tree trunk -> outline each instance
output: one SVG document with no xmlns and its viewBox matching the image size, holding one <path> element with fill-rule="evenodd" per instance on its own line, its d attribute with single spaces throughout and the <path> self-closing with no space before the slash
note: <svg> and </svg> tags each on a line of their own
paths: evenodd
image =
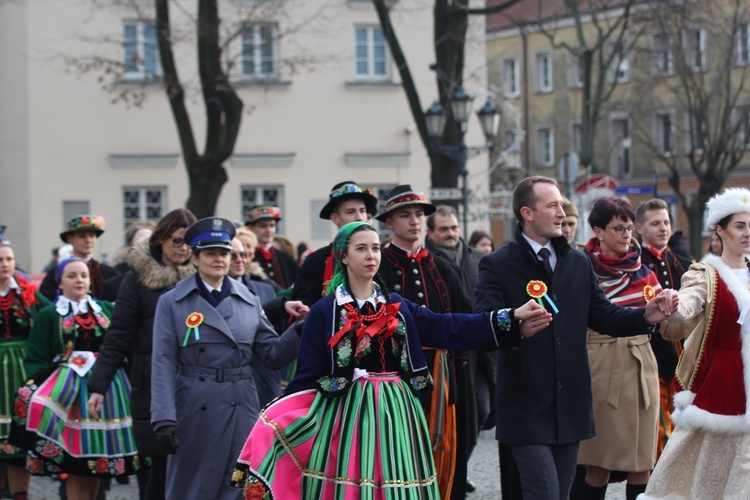
<svg viewBox="0 0 750 500">
<path fill-rule="evenodd" d="M 689 241 L 690 249 L 694 259 L 699 260 L 702 256 L 703 252 L 702 245 L 702 236 L 704 221 L 703 214 L 704 212 L 705 202 L 698 202 L 698 200 L 694 200 L 692 204 L 684 208 L 688 216 L 689 226 Z"/>
<path fill-rule="evenodd" d="M 202 158 L 196 158 L 193 164 L 187 165 L 189 176 L 189 197 L 185 207 L 195 214 L 199 219 L 215 215 L 215 209 L 223 186 L 229 179 L 223 166 L 219 163 L 210 164 L 209 160 Z"/>
<path fill-rule="evenodd" d="M 219 20 L 217 0 L 199 0 L 197 25 L 198 37 L 198 61 L 207 121 L 205 145 L 203 155 L 198 152 L 185 102 L 184 90 L 181 84 L 173 54 L 168 0 L 155 0 L 157 20 L 157 34 L 166 90 L 177 129 L 183 156 L 189 179 L 190 192 L 186 206 L 199 218 L 214 216 L 221 189 L 229 178 L 223 164 L 233 153 L 241 122 L 243 103 L 229 83 L 222 69 L 219 39 Z"/>
</svg>

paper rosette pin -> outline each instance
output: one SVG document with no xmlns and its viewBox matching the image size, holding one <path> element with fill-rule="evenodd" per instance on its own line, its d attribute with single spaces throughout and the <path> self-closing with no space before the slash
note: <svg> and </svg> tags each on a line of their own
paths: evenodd
<svg viewBox="0 0 750 500">
<path fill-rule="evenodd" d="M 187 318 L 185 323 L 188 328 L 186 332 L 182 346 L 185 347 L 188 343 L 189 337 L 192 330 L 195 334 L 195 340 L 200 341 L 199 325 L 201 325 L 203 321 L 204 317 L 201 313 L 197 312 L 192 312 Z"/>
<path fill-rule="evenodd" d="M 535 280 L 531 280 L 527 285 L 526 290 L 528 294 L 538 302 L 540 306 L 544 307 L 542 300 L 543 297 L 549 304 L 555 313 L 560 313 L 557 307 L 553 301 L 547 293 L 548 289 L 547 285 L 543 281 Z"/>
<path fill-rule="evenodd" d="M 655 296 L 656 294 L 654 288 L 650 285 L 646 285 L 643 289 L 643 295 L 646 302 L 650 302 Z"/>
</svg>

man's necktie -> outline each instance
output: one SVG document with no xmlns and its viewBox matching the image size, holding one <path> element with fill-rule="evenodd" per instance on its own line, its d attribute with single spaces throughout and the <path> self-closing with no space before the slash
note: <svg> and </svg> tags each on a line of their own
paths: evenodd
<svg viewBox="0 0 750 500">
<path fill-rule="evenodd" d="M 212 289 L 210 293 L 214 299 L 218 302 L 220 298 L 221 294 L 222 293 L 218 290 L 214 289 L 213 291 Z"/>
<path fill-rule="evenodd" d="M 552 278 L 553 276 L 553 270 L 551 266 L 550 259 L 550 253 L 549 249 L 543 247 L 539 250 L 538 254 L 542 259 L 543 264 L 546 271 L 549 277 Z"/>
</svg>

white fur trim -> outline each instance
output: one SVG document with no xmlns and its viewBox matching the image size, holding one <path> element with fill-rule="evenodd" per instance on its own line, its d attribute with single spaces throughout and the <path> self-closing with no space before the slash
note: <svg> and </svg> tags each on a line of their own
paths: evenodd
<svg viewBox="0 0 750 500">
<path fill-rule="evenodd" d="M 685 390 L 686 391 L 681 391 L 675 394 L 674 397 L 675 408 L 678 410 L 682 410 L 691 405 L 695 397 L 695 393 Z"/>
<path fill-rule="evenodd" d="M 750 213 L 750 190 L 743 188 L 726 188 L 722 194 L 715 195 L 708 201 L 706 205 L 708 212 L 706 221 L 707 229 L 712 232 L 715 228 L 717 223 L 727 216 L 737 213 Z"/>
<path fill-rule="evenodd" d="M 747 415 L 718 415 L 702 409 L 694 405 L 690 405 L 682 410 L 676 409 L 672 415 L 672 420 L 676 426 L 701 429 L 713 432 L 727 434 L 736 434 L 750 432 L 750 420 L 748 420 Z"/>
<path fill-rule="evenodd" d="M 674 399 L 676 409 L 672 416 L 674 423 L 688 427 L 701 428 L 717 432 L 732 433 L 746 432 L 750 431 L 750 335 L 741 333 L 741 357 L 743 364 L 743 377 L 745 390 L 746 404 L 745 414 L 736 416 L 716 415 L 692 405 L 695 395 L 688 391 L 683 391 L 675 395 Z M 703 260 L 707 264 L 714 267 L 734 297 L 739 309 L 742 310 L 745 304 L 750 303 L 750 292 L 733 271 L 717 256 L 708 256 Z M 746 190 L 750 196 L 750 191 Z"/>
</svg>

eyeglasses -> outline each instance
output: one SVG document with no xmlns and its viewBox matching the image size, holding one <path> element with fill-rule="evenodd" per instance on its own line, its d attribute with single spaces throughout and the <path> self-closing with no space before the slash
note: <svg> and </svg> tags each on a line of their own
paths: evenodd
<svg viewBox="0 0 750 500">
<path fill-rule="evenodd" d="M 243 260 L 247 259 L 247 253 L 245 252 L 232 252 L 231 255 L 231 260 Z"/>
<path fill-rule="evenodd" d="M 183 246 L 187 244 L 187 242 L 182 238 L 177 237 L 179 238 L 171 238 L 171 242 L 173 246 L 178 248 Z"/>
<path fill-rule="evenodd" d="M 633 233 L 635 229 L 633 225 L 627 227 L 623 226 L 608 227 L 605 229 L 611 229 L 617 233 L 619 235 L 623 235 L 626 231 L 631 234 Z"/>
</svg>

